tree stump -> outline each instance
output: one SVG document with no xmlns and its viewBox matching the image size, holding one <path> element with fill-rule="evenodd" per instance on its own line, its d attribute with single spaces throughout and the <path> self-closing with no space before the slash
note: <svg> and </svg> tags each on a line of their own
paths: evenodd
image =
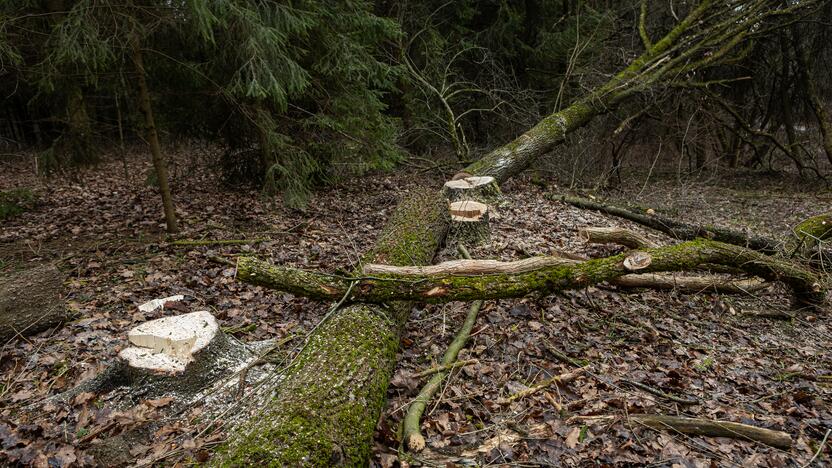
<svg viewBox="0 0 832 468">
<path fill-rule="evenodd" d="M 493 177 L 487 176 L 479 177 L 474 176 L 452 180 L 445 183 L 443 189 L 443 194 L 450 202 L 454 202 L 464 200 L 470 200 L 477 201 L 488 204 L 493 204 L 497 202 L 502 194 L 496 181 Z"/>
<path fill-rule="evenodd" d="M 483 203 L 471 200 L 451 202 L 449 208 L 451 219 L 450 235 L 453 240 L 464 243 L 467 245 L 475 245 L 479 243 L 487 241 L 490 237 L 489 214 L 489 206 Z"/>
<path fill-rule="evenodd" d="M 128 339 L 132 346 L 124 349 L 118 355 L 126 381 L 132 392 L 140 393 L 146 398 L 148 394 L 159 395 L 174 392 L 181 394 L 192 394 L 216 382 L 231 368 L 235 367 L 248 358 L 250 354 L 244 345 L 231 339 L 221 332 L 215 318 L 208 311 L 200 311 L 182 315 L 166 317 L 146 322 L 133 328 L 128 334 Z"/>
<path fill-rule="evenodd" d="M 64 276 L 52 265 L 43 265 L 16 273 L 12 273 L 0 280 L 0 346 L 19 335 L 28 336 L 58 325 L 68 320 L 71 315 L 65 307 L 62 296 Z"/>
</svg>

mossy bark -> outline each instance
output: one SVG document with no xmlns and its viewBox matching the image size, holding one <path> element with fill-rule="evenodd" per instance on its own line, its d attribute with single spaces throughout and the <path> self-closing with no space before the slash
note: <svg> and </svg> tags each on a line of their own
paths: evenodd
<svg viewBox="0 0 832 468">
<path fill-rule="evenodd" d="M 310 273 L 303 277 L 304 282 L 314 281 L 320 284 L 309 291 L 329 290 L 330 297 L 341 296 L 351 282 L 356 281 L 349 299 L 367 302 L 379 302 L 402 300 L 442 303 L 453 301 L 522 297 L 535 292 L 547 292 L 584 287 L 615 279 L 630 273 L 623 261 L 633 253 L 624 253 L 619 255 L 577 263 L 558 262 L 532 270 L 518 273 L 501 273 L 474 275 L 446 274 L 421 275 L 417 274 L 387 274 L 348 279 Z M 650 256 L 652 262 L 639 272 L 688 271 L 705 264 L 716 264 L 737 267 L 748 273 L 770 280 L 782 281 L 791 288 L 799 304 L 815 306 L 823 303 L 825 294 L 820 281 L 814 273 L 786 259 L 765 255 L 750 249 L 705 239 L 700 239 L 671 246 L 643 250 L 639 252 Z M 241 277 L 256 284 L 283 290 L 298 287 L 285 285 L 273 280 L 298 277 L 283 272 L 290 268 L 273 266 L 249 259 L 257 268 L 257 275 L 240 272 Z"/>
<path fill-rule="evenodd" d="M 395 364 L 401 334 L 410 310 L 410 304 L 400 302 L 389 305 L 352 305 L 338 311 L 318 328 L 281 383 L 274 398 L 264 407 L 256 409 L 256 414 L 233 430 L 227 443 L 221 447 L 212 463 L 219 466 L 298 466 L 366 465 L 369 458 L 373 431 L 383 408 L 386 392 Z M 447 210 L 438 192 L 419 191 L 410 195 L 398 208 L 375 247 L 363 260 L 401 265 L 424 265 L 431 261 L 447 229 Z"/>
</svg>

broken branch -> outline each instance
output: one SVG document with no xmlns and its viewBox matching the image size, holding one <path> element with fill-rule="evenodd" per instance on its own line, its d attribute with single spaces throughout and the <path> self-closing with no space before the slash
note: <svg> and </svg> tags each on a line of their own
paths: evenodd
<svg viewBox="0 0 832 468">
<path fill-rule="evenodd" d="M 444 265 L 440 264 L 436 273 L 428 275 L 391 273 L 353 278 L 348 278 L 273 265 L 250 257 L 241 257 L 238 263 L 238 277 L 246 282 L 317 299 L 339 299 L 352 281 L 358 282 L 348 300 L 374 303 L 395 300 L 408 300 L 435 303 L 443 303 L 452 301 L 522 297 L 534 292 L 549 292 L 579 288 L 617 279 L 629 273 L 623 262 L 632 255 L 619 255 L 577 263 L 558 258 L 542 257 L 541 264 L 545 265 L 535 269 L 519 268 L 520 273 L 505 273 L 515 269 L 518 262 L 508 262 L 492 272 L 483 269 L 479 274 L 459 273 L 465 269 L 443 271 Z M 737 267 L 748 273 L 772 281 L 781 281 L 791 288 L 799 304 L 813 306 L 821 305 L 826 297 L 819 278 L 812 272 L 786 259 L 769 256 L 737 246 L 704 239 L 700 239 L 676 245 L 641 251 L 651 258 L 651 263 L 640 271 L 646 272 L 679 271 L 690 270 L 706 262 Z"/>
<path fill-rule="evenodd" d="M 734 422 L 662 415 L 632 414 L 627 416 L 627 420 L 655 429 L 691 435 L 715 437 L 725 437 L 752 441 L 783 449 L 791 448 L 792 439 L 787 433 Z M 599 421 L 613 421 L 617 416 L 579 416 L 572 419 Z"/>
</svg>

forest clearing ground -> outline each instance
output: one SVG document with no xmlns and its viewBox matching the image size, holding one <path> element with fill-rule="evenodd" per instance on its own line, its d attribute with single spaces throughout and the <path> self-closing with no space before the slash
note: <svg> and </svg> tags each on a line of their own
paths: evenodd
<svg viewBox="0 0 832 468">
<path fill-rule="evenodd" d="M 809 461 L 832 421 L 832 382 L 815 377 L 832 374 L 832 318 L 799 313 L 791 322 L 764 319 L 747 314 L 790 310 L 788 296 L 777 287 L 742 297 L 592 287 L 545 297 L 486 302 L 460 359 L 476 358 L 479 363 L 456 369 L 426 412 L 423 426 L 431 456 L 437 461 L 471 459 L 487 464 L 667 463 L 775 466 Z M 105 406 L 81 398 L 71 410 L 34 421 L 15 420 L 18 407 L 69 388 L 101 371 L 126 343 L 126 331 L 141 322 L 167 315 L 172 311 L 138 312 L 137 305 L 155 298 L 183 294 L 187 301 L 172 313 L 208 309 L 228 332 L 247 342 L 311 331 L 330 305 L 250 286 L 234 280 L 234 269 L 208 259 L 246 253 L 305 269 L 350 271 L 362 253 L 371 246 L 401 193 L 418 184 L 437 186 L 433 177 L 414 175 L 412 171 L 367 176 L 318 193 L 305 212 L 290 210 L 255 190 L 221 188 L 216 174 L 205 166 L 215 150 L 191 144 L 173 153 L 172 185 L 183 232 L 179 239 L 270 239 L 243 245 L 175 246 L 166 243 L 157 193 L 143 182 L 148 165 L 143 154 L 129 154 L 127 179 L 119 159 L 78 173 L 83 183 L 66 178 L 36 179 L 27 160 L 3 169 L 0 188 L 30 187 L 40 199 L 37 209 L 4 221 L 0 230 L 0 274 L 40 261 L 57 261 L 68 276 L 68 304 L 79 317 L 63 328 L 0 347 L 0 446 L 10 460 L 85 460 L 81 440 L 114 418 Z M 798 220 L 822 210 L 832 196 L 780 178 L 756 185 L 739 178 L 730 183 L 679 183 L 667 176 L 617 196 L 673 215 L 781 236 Z M 663 245 L 670 239 L 628 222 L 550 201 L 546 191 L 520 178 L 504 185 L 505 201 L 497 210 L 489 243 L 471 249 L 472 257 L 511 260 L 561 251 L 603 257 L 619 248 L 583 244 L 577 229 L 589 226 L 626 226 Z M 467 304 L 415 307 L 405 335 L 385 414 L 376 437 L 375 462 L 388 466 L 396 455 L 395 430 L 421 383 L 410 375 L 437 363 L 465 315 Z M 568 422 L 568 416 L 630 413 L 682 414 L 747 423 L 787 431 L 795 442 L 790 452 L 736 440 L 659 433 L 623 422 L 598 424 Z M 151 446 L 134 448 L 136 460 L 182 447 L 175 457 L 198 457 L 220 435 L 191 440 L 198 427 L 172 426 Z M 506 406 L 497 403 L 498 398 L 570 369 L 557 352 L 589 366 L 590 374 Z M 683 407 L 624 383 L 636 381 L 675 395 L 700 400 L 698 405 Z M 445 249 L 437 260 L 455 259 L 455 249 Z"/>
</svg>

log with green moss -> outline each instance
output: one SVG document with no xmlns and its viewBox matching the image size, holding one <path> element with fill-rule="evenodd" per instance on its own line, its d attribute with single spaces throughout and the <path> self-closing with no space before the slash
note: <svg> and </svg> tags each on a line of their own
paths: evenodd
<svg viewBox="0 0 832 468">
<path fill-rule="evenodd" d="M 615 256 L 578 262 L 557 258 L 539 258 L 533 263 L 526 260 L 518 262 L 490 262 L 491 271 L 479 267 L 480 261 L 469 261 L 470 271 L 458 266 L 467 264 L 456 261 L 445 272 L 441 264 L 430 268 L 431 274 L 414 273 L 412 268 L 385 268 L 386 274 L 340 277 L 273 265 L 251 258 L 242 258 L 238 265 L 238 278 L 250 283 L 320 299 L 330 299 L 343 296 L 351 283 L 356 282 L 348 299 L 352 301 L 379 302 L 402 300 L 438 303 L 457 301 L 522 297 L 534 293 L 580 288 L 615 279 L 631 273 L 625 261 L 636 253 L 623 253 Z M 823 303 L 825 295 L 820 279 L 811 271 L 786 259 L 765 255 L 750 249 L 705 239 L 700 239 L 676 245 L 637 251 L 640 259 L 649 258 L 648 264 L 638 271 L 645 273 L 671 271 L 687 271 L 704 264 L 717 264 L 739 268 L 747 273 L 772 281 L 781 281 L 790 287 L 799 305 L 817 306 Z M 372 266 L 369 271 L 379 270 Z"/>
<path fill-rule="evenodd" d="M 788 243 L 786 247 L 786 253 L 790 255 L 816 259 L 820 261 L 827 262 L 832 259 L 832 253 L 827 250 L 825 245 L 832 237 L 832 213 L 824 213 L 806 219 L 799 223 L 792 229 L 793 237 Z"/>
<path fill-rule="evenodd" d="M 283 379 L 274 396 L 265 407 L 257 408 L 255 414 L 231 431 L 229 440 L 219 449 L 213 461 L 214 465 L 229 466 L 365 465 L 369 458 L 373 431 L 385 402 L 386 391 L 394 367 L 401 334 L 411 307 L 408 303 L 399 302 L 388 305 L 357 304 L 341 309 L 320 325 Z M 429 264 L 447 230 L 447 207 L 438 192 L 418 191 L 400 204 L 374 249 L 366 256 L 365 260 L 398 265 Z M 328 295 L 322 290 L 316 297 L 340 299 L 345 290 L 338 295 Z"/>
</svg>

